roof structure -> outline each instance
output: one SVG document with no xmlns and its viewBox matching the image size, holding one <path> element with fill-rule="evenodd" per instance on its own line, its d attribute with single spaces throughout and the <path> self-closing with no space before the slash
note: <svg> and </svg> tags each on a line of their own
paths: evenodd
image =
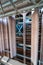
<svg viewBox="0 0 43 65">
<path fill-rule="evenodd" d="M 31 10 L 33 8 L 38 8 L 36 7 L 40 8 L 38 7 L 43 7 L 43 0 L 0 0 L 0 17 L 5 16 L 11 15 L 18 12 L 20 13 L 21 12 Z"/>
</svg>

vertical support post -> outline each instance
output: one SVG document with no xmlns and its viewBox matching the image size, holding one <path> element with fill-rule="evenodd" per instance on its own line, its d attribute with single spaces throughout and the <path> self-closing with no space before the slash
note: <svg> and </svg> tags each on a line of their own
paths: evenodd
<svg viewBox="0 0 43 65">
<path fill-rule="evenodd" d="M 1 28 L 1 36 L 2 40 L 1 38 L 2 46 L 2 55 L 3 57 L 4 45 L 4 41 L 3 30 L 3 23 L 2 21 Z"/>
<path fill-rule="evenodd" d="M 9 36 L 10 48 L 10 54 L 12 59 L 14 56 L 16 56 L 16 38 L 15 33 L 16 35 L 15 30 L 15 20 L 11 17 L 9 17 L 8 25 L 9 27 Z"/>
<path fill-rule="evenodd" d="M 43 61 L 43 12 L 42 14 L 42 23 L 41 27 L 42 25 L 41 30 L 41 45 L 40 56 L 40 60 Z"/>
<path fill-rule="evenodd" d="M 24 48 L 23 46 L 24 52 L 24 63 L 26 63 L 25 58 L 25 48 L 26 38 L 25 40 L 26 37 L 25 32 L 26 34 L 25 28 L 26 30 L 26 22 L 25 24 L 26 20 L 26 13 L 21 14 L 23 15 L 23 40 Z"/>
<path fill-rule="evenodd" d="M 8 35 L 7 24 L 5 25 L 4 23 L 4 37 L 5 43 L 4 41 L 5 49 L 9 50 L 8 49 Z"/>
<path fill-rule="evenodd" d="M 6 45 L 8 51 L 9 48 L 8 45 L 8 35 L 7 24 L 5 25 L 6 29 L 6 43 L 7 47 Z"/>
<path fill-rule="evenodd" d="M 33 65 L 37 65 L 37 61 L 38 51 L 38 41 L 39 29 L 39 20 L 38 11 L 36 9 L 32 15 L 32 26 L 31 31 L 32 29 L 31 36 L 31 47 L 32 45 L 31 50 L 31 60 Z"/>
<path fill-rule="evenodd" d="M 12 29 L 11 27 L 12 31 L 11 29 L 12 32 L 11 36 L 12 34 L 12 46 L 13 52 L 13 56 L 16 56 L 16 23 L 15 25 L 16 22 L 12 16 Z"/>
<path fill-rule="evenodd" d="M 1 42 L 2 44 L 1 38 L 2 40 L 1 33 L 1 24 L 3 23 L 0 23 L 0 56 L 2 52 L 2 45 Z"/>
<path fill-rule="evenodd" d="M 11 21 L 12 23 L 11 17 L 9 17 L 8 22 L 9 34 L 9 38 L 10 50 L 10 57 L 12 58 L 13 57 L 12 52 L 13 51 L 12 48 L 12 44 L 11 33 Z"/>
</svg>

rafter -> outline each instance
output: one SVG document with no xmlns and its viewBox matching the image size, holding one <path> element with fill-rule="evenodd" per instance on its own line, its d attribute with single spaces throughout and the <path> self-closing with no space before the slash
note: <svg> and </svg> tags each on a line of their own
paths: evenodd
<svg viewBox="0 0 43 65">
<path fill-rule="evenodd" d="M 39 3 L 39 5 L 42 1 L 43 3 L 43 0 L 40 0 Z"/>
<path fill-rule="evenodd" d="M 28 3 L 26 2 L 31 3 L 31 1 L 29 0 L 18 0 L 18 3 L 14 4 L 16 5 L 20 5 L 22 3 Z"/>
<path fill-rule="evenodd" d="M 4 15 L 4 11 L 0 0 L 0 2 L 1 9 L 3 13 Z"/>
<path fill-rule="evenodd" d="M 21 0 L 21 2 L 26 2 L 24 1 L 31 3 L 31 0 Z"/>
<path fill-rule="evenodd" d="M 32 0 L 30 1 L 34 4 L 36 4 L 36 0 Z"/>
<path fill-rule="evenodd" d="M 16 10 L 17 10 L 16 6 L 14 5 L 12 0 L 9 0 L 15 11 Z"/>
<path fill-rule="evenodd" d="M 42 7 L 43 5 L 43 3 L 39 4 L 41 5 L 38 4 L 30 6 L 24 8 L 18 9 L 18 12 L 22 12 L 28 10 L 32 10 L 30 9 L 35 8 Z M 12 15 L 16 13 L 16 11 L 11 11 L 6 13 L 5 13 L 5 17 L 6 16 Z M 4 15 L 2 14 L 0 14 L 0 18 L 3 17 L 4 17 Z"/>
</svg>

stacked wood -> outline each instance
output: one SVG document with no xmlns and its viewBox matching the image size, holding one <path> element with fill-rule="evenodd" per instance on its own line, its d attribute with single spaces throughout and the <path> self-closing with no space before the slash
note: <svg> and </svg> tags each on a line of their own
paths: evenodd
<svg viewBox="0 0 43 65">
<path fill-rule="evenodd" d="M 16 56 L 16 60 L 20 61 L 20 62 L 24 63 L 24 58 L 19 56 Z"/>
<path fill-rule="evenodd" d="M 26 55 L 27 57 L 31 57 L 31 50 L 26 50 Z"/>
<path fill-rule="evenodd" d="M 17 53 L 23 55 L 23 48 L 17 48 Z"/>
<path fill-rule="evenodd" d="M 26 59 L 26 63 L 27 65 L 31 65 L 31 61 L 28 59 Z"/>
<path fill-rule="evenodd" d="M 26 24 L 26 44 L 31 45 L 31 23 L 27 23 L 29 24 Z"/>
<path fill-rule="evenodd" d="M 23 37 L 18 37 L 17 35 L 16 40 L 18 42 L 15 42 L 20 44 L 21 42 L 23 45 Z"/>
</svg>

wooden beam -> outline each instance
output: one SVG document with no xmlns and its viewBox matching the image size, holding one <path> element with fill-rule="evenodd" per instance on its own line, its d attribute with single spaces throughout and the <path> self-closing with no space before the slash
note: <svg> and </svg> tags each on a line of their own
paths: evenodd
<svg viewBox="0 0 43 65">
<path fill-rule="evenodd" d="M 28 10 L 26 11 L 33 9 L 31 8 L 35 8 L 42 7 L 43 5 L 43 3 L 39 4 L 33 5 L 19 9 L 18 8 L 18 12 L 22 12 Z M 5 16 L 4 15 L 4 14 L 0 14 L 0 18 L 3 17 L 7 16 L 12 16 L 10 15 L 16 14 L 16 11 L 13 10 L 13 11 L 5 13 L 5 15 Z"/>
</svg>

